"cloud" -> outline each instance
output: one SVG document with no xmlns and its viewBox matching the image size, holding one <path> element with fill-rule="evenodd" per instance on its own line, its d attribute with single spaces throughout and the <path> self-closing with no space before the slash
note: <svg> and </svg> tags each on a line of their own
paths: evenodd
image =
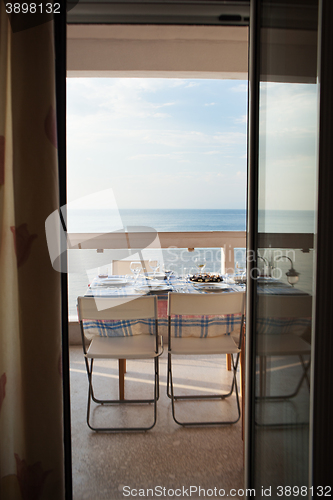
<svg viewBox="0 0 333 500">
<path fill-rule="evenodd" d="M 94 114 L 112 113 L 114 119 L 134 117 L 145 118 L 149 117 L 158 118 L 165 118 L 171 116 L 163 113 L 156 113 L 156 110 L 166 107 L 174 106 L 176 102 L 153 102 L 146 96 L 151 96 L 161 89 L 171 87 L 164 80 L 158 79 L 138 79 L 120 78 L 118 79 L 101 79 L 102 83 L 95 79 L 82 79 L 78 82 L 73 79 L 69 79 L 69 91 L 77 95 L 85 105 L 91 111 L 90 115 Z M 77 108 L 77 114 L 81 116 L 84 114 L 82 108 Z"/>
<path fill-rule="evenodd" d="M 205 106 L 214 106 L 217 104 L 214 102 L 210 102 L 212 103 L 205 103 Z"/>
<path fill-rule="evenodd" d="M 247 92 L 248 90 L 248 85 L 246 83 L 242 83 L 235 86 L 230 89 L 233 92 Z"/>
<path fill-rule="evenodd" d="M 233 145 L 240 144 L 245 147 L 246 145 L 246 132 L 217 132 L 213 134 L 200 130 L 195 130 L 169 129 L 162 126 L 154 128 L 145 128 L 145 125 L 154 125 L 148 121 L 141 122 L 135 121 L 133 117 L 125 123 L 117 121 L 112 113 L 105 113 L 97 115 L 81 117 L 69 114 L 68 117 L 68 134 L 71 138 L 71 144 L 81 144 L 83 148 L 90 144 L 100 145 L 104 143 L 115 144 L 115 142 L 123 139 L 129 141 L 139 141 L 143 144 L 153 144 L 157 145 L 196 151 L 201 147 L 206 147 L 205 152 L 216 151 L 216 147 L 221 147 L 228 148 Z M 176 121 L 174 125 L 178 125 Z"/>
<path fill-rule="evenodd" d="M 222 154 L 222 151 L 214 150 L 212 151 L 204 151 L 203 154 L 208 155 L 217 155 Z"/>
<path fill-rule="evenodd" d="M 246 145 L 246 133 L 238 132 L 227 132 L 221 133 L 219 132 L 213 136 L 213 139 L 217 142 L 215 143 L 226 144 L 241 144 Z"/>
<path fill-rule="evenodd" d="M 316 132 L 317 122 L 316 116 L 317 110 L 317 86 L 306 84 L 284 84 L 268 82 L 261 85 L 261 114 L 262 120 L 260 130 L 261 134 L 276 136 L 276 133 L 295 140 L 296 134 L 303 136 L 306 134 L 313 134 Z"/>
<path fill-rule="evenodd" d="M 223 150 L 201 151 L 188 150 L 186 151 L 176 151 L 168 153 L 150 153 L 138 154 L 128 157 L 128 160 L 138 160 L 149 159 L 160 158 L 171 159 L 179 161 L 184 161 L 188 162 L 190 161 L 186 156 L 194 155 L 198 158 L 198 155 L 206 155 L 210 156 L 217 155 L 223 155 Z M 245 154 L 243 157 L 244 158 L 248 157 Z"/>
<path fill-rule="evenodd" d="M 194 82 L 192 81 L 188 82 L 184 81 L 185 85 L 185 88 L 190 88 L 197 87 L 201 84 L 198 82 Z"/>
<path fill-rule="evenodd" d="M 239 118 L 235 118 L 234 121 L 235 124 L 240 124 L 247 123 L 247 115 L 245 115 L 247 114 L 243 115 Z"/>
<path fill-rule="evenodd" d="M 180 162 L 189 162 L 189 159 L 188 159 L 184 157 L 186 154 L 190 154 L 190 152 L 185 152 L 184 150 L 184 152 L 162 153 L 161 153 L 139 154 L 128 157 L 129 160 L 135 160 L 152 159 L 156 159 L 160 158 L 174 160 Z"/>
</svg>

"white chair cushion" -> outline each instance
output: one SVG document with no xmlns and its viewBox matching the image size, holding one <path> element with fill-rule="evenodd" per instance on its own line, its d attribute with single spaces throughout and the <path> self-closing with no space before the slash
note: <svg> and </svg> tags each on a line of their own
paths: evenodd
<svg viewBox="0 0 333 500">
<path fill-rule="evenodd" d="M 228 335 L 224 335 L 219 337 L 201 338 L 188 337 L 186 338 L 179 338 L 171 337 L 171 354 L 190 354 L 197 355 L 204 354 L 202 355 L 211 354 L 235 354 L 240 352 L 232 336 Z"/>
<path fill-rule="evenodd" d="M 94 337 L 89 346 L 87 353 L 87 358 L 128 359 L 138 359 L 153 358 L 157 356 L 161 351 L 158 353 L 155 352 L 156 346 L 156 337 L 152 335 L 135 335 L 137 336 L 121 337 Z"/>
</svg>

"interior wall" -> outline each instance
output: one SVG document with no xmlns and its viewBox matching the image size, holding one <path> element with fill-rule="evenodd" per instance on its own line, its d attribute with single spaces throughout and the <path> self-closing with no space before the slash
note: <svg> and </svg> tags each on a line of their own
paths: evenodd
<svg viewBox="0 0 333 500">
<path fill-rule="evenodd" d="M 248 28 L 244 26 L 190 26 L 168 25 L 116 25 L 112 24 L 100 25 L 94 24 L 86 25 L 68 24 L 67 37 L 67 77 L 156 77 L 228 79 L 237 79 L 248 80 Z M 316 32 L 311 30 L 287 29 L 270 30 L 266 45 L 270 47 L 271 58 L 263 58 L 265 66 L 260 69 L 266 81 L 286 81 L 302 83 L 314 83 L 316 78 Z M 267 29 L 262 28 L 262 37 L 267 38 Z"/>
<path fill-rule="evenodd" d="M 204 78 L 247 79 L 248 65 L 248 28 L 243 26 L 236 27 L 214 26 L 103 25 L 68 25 L 67 40 L 67 73 L 69 77 L 147 77 L 147 71 L 151 77 L 199 78 L 201 73 Z"/>
</svg>

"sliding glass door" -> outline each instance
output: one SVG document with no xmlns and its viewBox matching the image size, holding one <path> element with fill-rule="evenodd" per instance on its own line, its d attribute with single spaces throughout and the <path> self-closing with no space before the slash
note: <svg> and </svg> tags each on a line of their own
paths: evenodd
<svg viewBox="0 0 333 500">
<path fill-rule="evenodd" d="M 307 496 L 309 477 L 310 377 L 311 365 L 313 318 L 312 313 L 315 294 L 315 250 L 314 243 L 317 196 L 317 118 L 318 114 L 317 57 L 318 2 L 314 0 L 279 2 L 275 0 L 261 0 L 252 2 L 251 35 L 249 134 L 249 211 L 248 265 L 249 287 L 247 310 L 248 419 L 247 440 L 247 483 L 256 489 L 257 495 L 275 498 L 290 496 Z"/>
</svg>

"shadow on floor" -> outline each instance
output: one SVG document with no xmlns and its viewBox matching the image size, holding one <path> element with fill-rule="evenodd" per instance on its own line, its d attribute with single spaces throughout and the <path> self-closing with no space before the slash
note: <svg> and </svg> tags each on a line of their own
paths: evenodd
<svg viewBox="0 0 333 500">
<path fill-rule="evenodd" d="M 199 497 L 199 487 L 206 489 L 223 488 L 227 494 L 231 488 L 243 489 L 243 443 L 241 435 L 241 421 L 231 426 L 204 428 L 182 428 L 173 421 L 171 413 L 171 404 L 166 395 L 166 353 L 160 358 L 160 394 L 156 427 L 145 433 L 97 433 L 90 430 L 86 423 L 86 409 L 88 384 L 81 346 L 74 346 L 70 348 L 71 372 L 72 438 L 74 500 L 109 500 L 134 497 L 135 491 L 131 496 L 130 489 L 144 490 L 145 496 L 152 498 L 172 498 L 172 490 L 186 488 L 189 495 L 191 486 L 191 498 L 203 498 L 203 491 Z M 232 373 L 226 371 L 225 356 L 206 359 L 194 357 L 187 363 L 182 360 L 175 364 L 175 373 L 179 378 L 179 389 L 189 392 L 193 386 L 197 390 L 206 385 L 214 390 L 220 379 L 223 389 L 227 390 L 231 382 Z M 152 367 L 149 363 L 135 360 L 128 362 L 125 383 L 125 397 L 145 397 L 151 393 L 153 385 L 148 382 Z M 179 411 L 200 418 L 203 412 L 214 419 L 215 412 L 220 418 L 222 408 L 225 416 L 234 415 L 236 411 L 234 396 L 232 400 L 224 402 L 195 403 L 189 402 L 179 404 Z M 111 362 L 110 369 L 102 360 L 95 364 L 95 387 L 109 397 L 118 395 L 117 364 Z M 139 419 L 151 419 L 151 408 L 125 408 L 97 408 L 92 414 L 95 419 L 124 419 L 130 424 Z M 181 498 L 188 497 L 182 492 Z"/>
</svg>

